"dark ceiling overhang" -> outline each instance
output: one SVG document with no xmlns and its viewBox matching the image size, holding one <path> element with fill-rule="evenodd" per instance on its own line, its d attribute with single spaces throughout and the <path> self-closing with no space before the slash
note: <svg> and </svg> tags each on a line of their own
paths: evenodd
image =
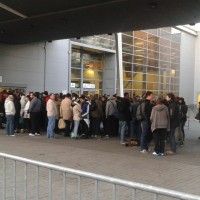
<svg viewBox="0 0 200 200">
<path fill-rule="evenodd" d="M 192 24 L 200 22 L 200 0 L 56 0 L 0 0 L 0 42 L 5 43 L 16 44 L 51 40 L 87 36 L 91 35 L 111 33 L 128 31 L 146 29 L 187 24 Z"/>
</svg>

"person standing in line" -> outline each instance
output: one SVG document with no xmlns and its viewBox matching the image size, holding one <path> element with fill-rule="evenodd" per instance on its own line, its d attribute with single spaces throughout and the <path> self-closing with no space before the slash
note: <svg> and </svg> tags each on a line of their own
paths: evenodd
<svg viewBox="0 0 200 200">
<path fill-rule="evenodd" d="M 55 102 L 55 95 L 53 94 L 51 94 L 49 100 L 48 99 L 46 107 L 48 120 L 47 131 L 47 137 L 51 139 L 55 137 L 55 132 L 54 132 L 56 120 L 58 116 L 58 112 L 56 103 Z"/>
<path fill-rule="evenodd" d="M 103 111 L 102 102 L 99 98 L 99 95 L 97 94 L 95 94 L 94 97 L 91 102 L 90 111 L 90 115 L 91 129 L 91 133 L 93 137 L 98 138 L 96 137 L 101 137 L 101 131 L 100 126 L 103 116 Z"/>
<path fill-rule="evenodd" d="M 77 98 L 74 102 L 75 105 L 73 107 L 73 116 L 74 126 L 73 130 L 71 134 L 71 138 L 74 139 L 78 138 L 78 130 L 81 118 L 82 109 L 81 108 L 81 101 Z"/>
<path fill-rule="evenodd" d="M 24 123 L 24 130 L 26 133 L 30 133 L 31 131 L 31 126 L 30 115 L 29 111 L 30 103 L 31 99 L 29 95 L 26 97 L 26 103 L 22 114 Z"/>
<path fill-rule="evenodd" d="M 173 93 L 169 93 L 168 95 L 167 93 L 166 99 L 168 103 L 168 107 L 170 118 L 170 130 L 169 134 L 170 150 L 168 151 L 167 152 L 168 155 L 172 155 L 176 154 L 177 145 L 175 137 L 175 132 L 178 126 L 179 128 L 180 124 L 180 117 L 179 106 L 177 102 L 176 101 L 175 95 Z"/>
<path fill-rule="evenodd" d="M 125 98 L 120 97 L 117 97 L 117 106 L 118 114 L 119 124 L 119 128 L 118 132 L 119 130 L 120 143 L 121 145 L 125 145 L 125 138 L 126 130 L 128 129 L 127 120 L 127 114 L 126 103 L 124 99 Z"/>
<path fill-rule="evenodd" d="M 180 128 L 181 132 L 180 145 L 183 145 L 185 140 L 185 133 L 184 128 L 187 121 L 187 117 L 188 107 L 185 102 L 184 98 L 180 97 L 182 98 L 179 98 L 179 105 L 180 109 L 179 107 L 180 113 Z"/>
<path fill-rule="evenodd" d="M 146 153 L 148 152 L 149 144 L 152 138 L 151 125 L 151 123 L 150 118 L 153 106 L 153 104 L 151 103 L 154 98 L 154 96 L 152 92 L 151 91 L 147 91 L 145 95 L 145 100 L 138 106 L 137 111 L 137 119 L 140 120 L 141 124 L 141 129 L 142 129 L 140 142 L 141 150 L 140 152 L 142 153 Z"/>
<path fill-rule="evenodd" d="M 116 100 L 116 95 L 113 95 L 113 96 L 109 98 L 106 104 L 106 114 L 105 112 L 106 116 L 106 135 L 107 133 L 109 137 L 117 136 L 118 132 L 118 117 L 117 119 L 118 115 L 118 112 Z"/>
<path fill-rule="evenodd" d="M 39 98 L 39 94 L 37 93 L 31 93 L 30 95 L 32 99 L 31 100 L 29 110 L 31 122 L 31 133 L 29 133 L 29 136 L 35 136 L 40 135 L 40 127 L 41 113 L 41 109 L 42 105 L 41 104 L 41 100 Z"/>
<path fill-rule="evenodd" d="M 67 93 L 61 103 L 60 108 L 60 117 L 64 120 L 66 124 L 65 131 L 64 135 L 65 137 L 70 136 L 71 128 L 71 124 L 73 116 L 72 105 L 71 94 Z"/>
<path fill-rule="evenodd" d="M 9 136 L 15 136 L 14 131 L 14 119 L 16 112 L 14 103 L 14 99 L 13 95 L 9 95 L 5 101 L 4 107 L 5 105 L 6 121 L 6 134 Z"/>
<path fill-rule="evenodd" d="M 164 105 L 163 100 L 162 98 L 158 98 L 157 103 L 156 101 L 156 106 L 154 106 L 152 110 L 150 119 L 151 121 L 151 129 L 153 133 L 154 140 L 155 146 L 153 154 L 154 155 L 159 156 L 157 155 L 164 156 L 165 148 L 165 140 L 167 132 L 168 131 L 170 131 L 170 121 L 169 112 L 167 106 Z"/>
</svg>

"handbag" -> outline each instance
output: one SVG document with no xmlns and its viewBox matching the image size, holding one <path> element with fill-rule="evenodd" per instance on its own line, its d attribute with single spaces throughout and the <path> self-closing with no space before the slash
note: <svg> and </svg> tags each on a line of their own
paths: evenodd
<svg viewBox="0 0 200 200">
<path fill-rule="evenodd" d="M 66 125 L 66 124 L 63 118 L 60 118 L 58 122 L 58 128 L 61 129 L 65 129 Z"/>
</svg>

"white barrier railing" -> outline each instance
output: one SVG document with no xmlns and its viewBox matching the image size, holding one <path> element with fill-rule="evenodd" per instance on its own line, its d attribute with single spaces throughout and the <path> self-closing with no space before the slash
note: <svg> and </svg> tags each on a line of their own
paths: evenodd
<svg viewBox="0 0 200 200">
<path fill-rule="evenodd" d="M 28 192 L 27 187 L 28 189 L 27 174 L 28 173 L 27 166 L 30 165 L 36 167 L 36 194 L 35 199 L 39 200 L 39 168 L 44 168 L 48 170 L 48 200 L 54 200 L 52 197 L 53 193 L 52 192 L 52 171 L 56 171 L 62 173 L 63 182 L 62 183 L 62 198 L 57 200 L 68 200 L 67 196 L 68 198 L 66 187 L 67 189 L 66 175 L 74 175 L 78 177 L 78 185 L 77 189 L 78 199 L 81 200 L 82 198 L 81 182 L 81 178 L 86 178 L 90 179 L 95 182 L 93 187 L 94 195 L 92 199 L 99 200 L 99 183 L 102 182 L 107 183 L 112 185 L 112 199 L 115 200 L 117 199 L 117 194 L 116 190 L 117 186 L 122 186 L 131 189 L 132 193 L 130 199 L 131 200 L 137 200 L 137 190 L 147 192 L 154 194 L 152 199 L 156 200 L 160 199 L 159 196 L 174 198 L 181 200 L 200 200 L 200 196 L 193 195 L 170 190 L 152 186 L 124 180 L 119 179 L 87 172 L 58 166 L 51 164 L 46 163 L 32 160 L 24 158 L 3 153 L 0 153 L 0 157 L 3 162 L 3 168 L 2 166 L 3 174 L 3 179 L 2 196 L 1 200 L 6 200 L 6 195 L 7 187 L 11 187 L 6 184 L 6 161 L 9 160 L 13 162 L 13 170 L 12 179 L 14 183 L 12 184 L 13 190 L 13 199 L 17 200 L 16 191 L 16 180 L 17 176 L 16 167 L 16 163 L 19 162 L 24 164 L 24 169 L 25 169 L 23 173 L 24 177 L 24 190 L 19 193 L 24 196 L 24 199 L 28 200 L 27 196 Z"/>
</svg>

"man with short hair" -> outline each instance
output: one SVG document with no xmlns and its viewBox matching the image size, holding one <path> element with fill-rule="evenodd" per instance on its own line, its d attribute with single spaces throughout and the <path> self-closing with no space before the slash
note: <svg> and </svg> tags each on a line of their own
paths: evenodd
<svg viewBox="0 0 200 200">
<path fill-rule="evenodd" d="M 41 112 L 41 100 L 39 98 L 39 94 L 37 93 L 31 93 L 32 101 L 31 99 L 29 110 L 31 122 L 31 134 L 30 132 L 29 136 L 33 136 L 40 135 L 40 128 Z"/>
<path fill-rule="evenodd" d="M 64 99 L 62 101 L 60 107 L 60 117 L 64 119 L 66 124 L 65 131 L 64 135 L 65 137 L 70 136 L 71 128 L 71 123 L 73 119 L 73 115 L 72 106 L 71 94 L 67 93 L 69 94 L 66 94 Z"/>
<path fill-rule="evenodd" d="M 51 139 L 55 137 L 54 128 L 55 130 L 55 123 L 58 116 L 57 105 L 56 107 L 55 99 L 55 95 L 53 94 L 51 94 L 49 100 L 48 99 L 46 107 L 48 120 L 47 133 L 47 137 Z"/>
<path fill-rule="evenodd" d="M 6 132 L 8 136 L 15 136 L 14 131 L 14 117 L 16 113 L 14 102 L 14 98 L 13 95 L 9 95 L 6 99 L 5 101 L 5 105 L 3 106 L 5 106 L 6 120 Z"/>
<path fill-rule="evenodd" d="M 151 91 L 147 91 L 145 95 L 145 99 L 138 107 L 137 112 L 137 116 L 139 112 L 141 116 L 140 118 L 142 131 L 141 134 L 140 144 L 141 148 L 141 153 L 145 153 L 148 152 L 148 147 L 151 140 L 152 139 L 151 124 L 150 118 L 153 106 L 152 102 L 154 98 L 154 96 L 152 92 Z"/>
</svg>

